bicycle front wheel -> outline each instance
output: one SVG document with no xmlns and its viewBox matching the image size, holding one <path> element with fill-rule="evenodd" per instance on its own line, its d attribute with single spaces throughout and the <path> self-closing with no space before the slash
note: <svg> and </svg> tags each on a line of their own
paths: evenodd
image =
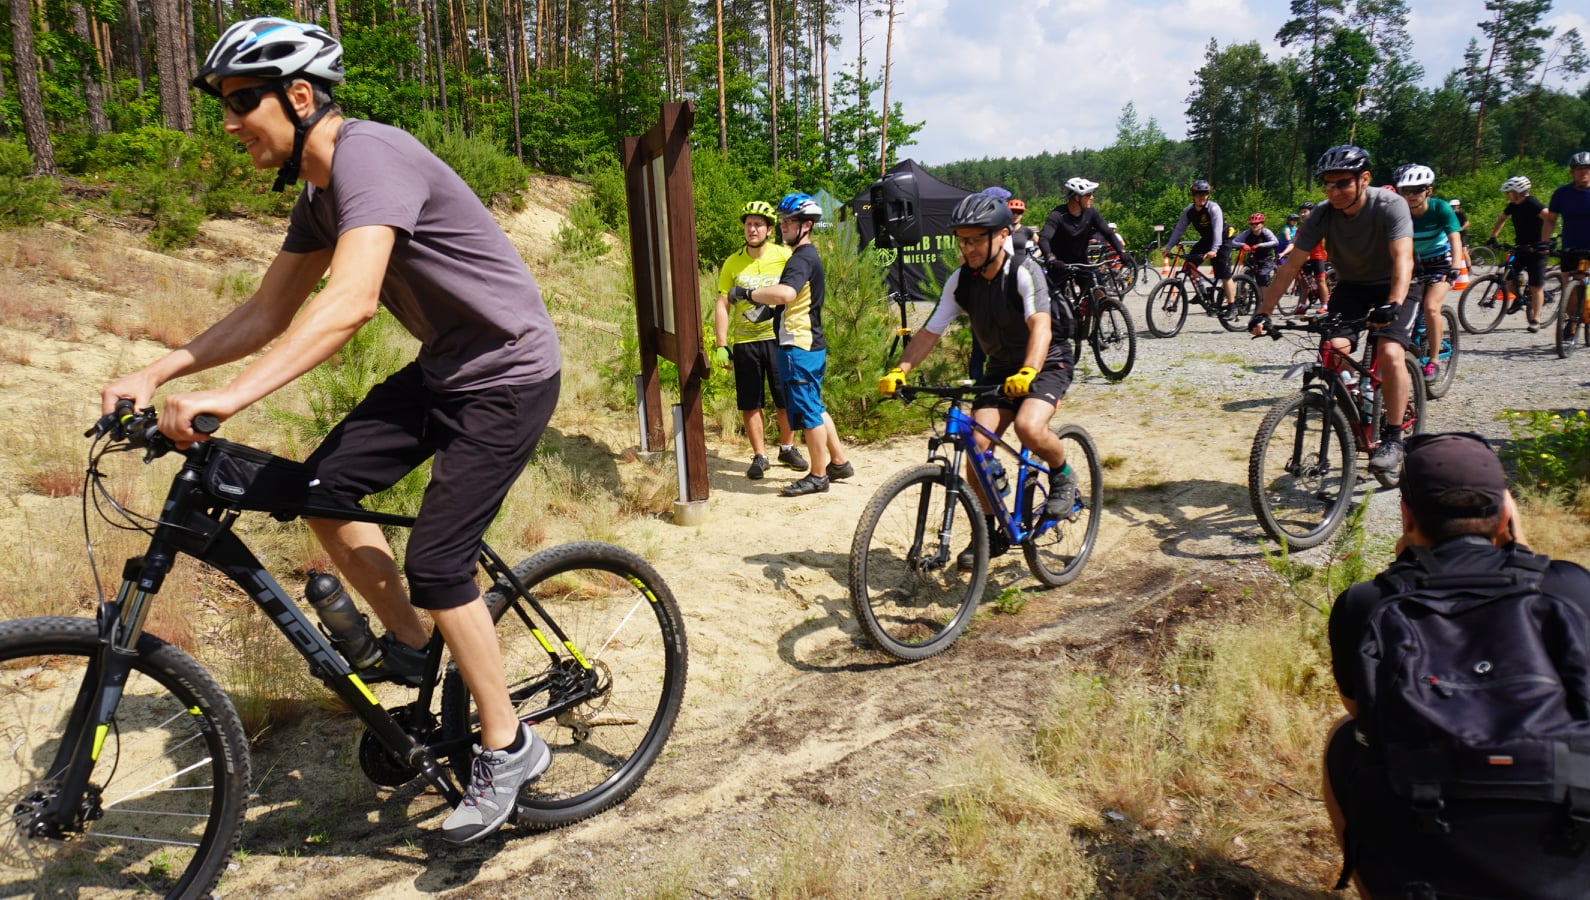
<svg viewBox="0 0 1590 900">
<path fill-rule="evenodd" d="M 1403 439 L 1424 433 L 1427 423 L 1427 391 L 1421 367 L 1413 358 L 1405 355 L 1404 364 L 1410 386 L 1408 401 L 1404 413 L 1400 431 Z M 1377 438 L 1386 420 L 1384 390 L 1374 398 L 1373 428 L 1370 433 Z M 1400 471 L 1374 471 L 1374 478 L 1386 489 L 1396 488 L 1400 481 Z"/>
<path fill-rule="evenodd" d="M 1251 275 L 1244 274 L 1233 277 L 1234 301 L 1220 311 L 1219 320 L 1221 324 L 1227 331 L 1234 332 L 1246 331 L 1249 319 L 1258 309 L 1260 297 L 1260 290 L 1255 279 Z"/>
<path fill-rule="evenodd" d="M 1575 285 L 1567 294 L 1567 299 L 1562 305 L 1555 331 L 1555 344 L 1558 357 L 1566 359 L 1574 353 L 1580 343 L 1587 338 L 1585 324 L 1582 320 L 1585 286 L 1581 283 Z"/>
<path fill-rule="evenodd" d="M 32 820 L 53 795 L 62 773 L 52 771 L 81 685 L 96 667 L 101 650 L 95 620 L 52 616 L 0 623 L 0 736 L 7 764 L 0 767 L 0 796 L 10 817 L 0 840 L 0 895 L 122 897 L 157 895 L 186 898 L 205 896 L 216 884 L 240 838 L 249 780 L 249 760 L 244 728 L 223 690 L 192 658 L 151 635 L 142 635 L 115 714 L 93 767 L 82 813 L 55 838 L 34 827 Z"/>
<path fill-rule="evenodd" d="M 945 487 L 945 468 L 934 464 L 925 464 L 899 473 L 879 488 L 862 513 L 851 546 L 848 581 L 852 607 L 864 632 L 875 647 L 901 660 L 920 660 L 946 650 L 967 626 L 983 593 L 989 567 L 987 524 L 966 485 L 952 496 Z M 957 564 L 963 549 L 971 552 L 973 564 L 968 572 Z"/>
<path fill-rule="evenodd" d="M 1149 331 L 1157 337 L 1165 338 L 1174 337 L 1182 329 L 1188 314 L 1187 286 L 1181 278 L 1172 277 L 1161 281 L 1149 294 L 1146 307 L 1146 320 Z"/>
<path fill-rule="evenodd" d="M 1136 343 L 1135 326 L 1128 311 L 1119 299 L 1110 298 L 1099 301 L 1097 320 L 1090 339 L 1094 356 L 1104 375 L 1111 381 L 1120 381 L 1130 373 L 1135 363 Z"/>
<path fill-rule="evenodd" d="M 1048 484 L 1032 468 L 1019 500 L 1024 529 L 1030 534 L 1023 546 L 1027 563 L 1035 578 L 1048 587 L 1064 586 L 1077 578 L 1093 550 L 1099 528 L 1103 497 L 1102 472 L 1096 448 L 1089 434 L 1080 425 L 1067 425 L 1056 429 L 1055 434 L 1060 441 L 1076 487 L 1076 494 L 1068 512 L 1057 518 L 1047 515 Z"/>
<path fill-rule="evenodd" d="M 1268 413 L 1258 428 L 1250 456 L 1248 482 L 1251 506 L 1262 528 L 1273 539 L 1295 550 L 1313 547 L 1327 540 L 1341 524 L 1350 504 L 1355 483 L 1356 451 L 1349 435 L 1347 420 L 1339 408 L 1316 389 L 1285 399 Z"/>
<path fill-rule="evenodd" d="M 583 696 L 576 706 L 530 724 L 552 749 L 552 763 L 541 777 L 523 788 L 518 799 L 518 824 L 540 831 L 581 821 L 613 807 L 633 794 L 667 741 L 681 705 L 685 688 L 688 652 L 682 618 L 668 585 L 650 564 L 632 552 L 600 542 L 578 542 L 546 548 L 514 567 L 514 574 L 569 641 L 560 645 L 548 624 L 537 625 L 530 605 L 503 579 L 484 594 L 497 629 L 510 698 L 520 718 Z M 478 720 L 463 677 L 451 666 L 443 685 L 441 716 L 445 736 L 454 737 L 474 731 Z M 467 778 L 468 757 L 451 760 L 461 780 Z"/>
<path fill-rule="evenodd" d="M 1428 332 L 1426 332 L 1426 346 L 1423 350 L 1425 360 L 1433 360 L 1436 364 L 1436 373 L 1424 379 L 1428 398 L 1437 399 L 1444 397 L 1449 390 L 1454 380 L 1460 353 L 1460 338 L 1456 314 L 1450 308 L 1442 307 L 1441 314 L 1443 333 L 1439 348 L 1429 346 Z"/>
<path fill-rule="evenodd" d="M 1505 288 L 1501 275 L 1495 274 L 1473 280 L 1463 292 L 1458 303 L 1458 317 L 1464 329 L 1473 334 L 1483 334 L 1493 332 L 1505 317 L 1508 305 Z"/>
<path fill-rule="evenodd" d="M 1498 264 L 1498 254 L 1494 248 L 1484 245 L 1477 245 L 1466 249 L 1471 267 L 1476 270 L 1481 269 L 1495 269 Z"/>
</svg>

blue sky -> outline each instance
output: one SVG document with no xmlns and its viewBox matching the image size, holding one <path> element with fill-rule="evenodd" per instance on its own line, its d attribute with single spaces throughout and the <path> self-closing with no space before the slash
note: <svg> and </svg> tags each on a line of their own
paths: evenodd
<svg viewBox="0 0 1590 900">
<path fill-rule="evenodd" d="M 1153 117 L 1168 136 L 1185 137 L 1185 99 L 1211 36 L 1223 46 L 1257 40 L 1272 59 L 1284 55 L 1273 36 L 1288 17 L 1286 0 L 1027 0 L 1021 3 L 956 0 L 899 0 L 891 98 L 902 101 L 908 119 L 927 123 L 903 155 L 931 164 L 995 156 L 1023 156 L 1111 145 L 1122 106 L 1133 101 L 1141 121 Z M 1481 37 L 1475 24 L 1486 17 L 1483 0 L 1418 0 L 1411 2 L 1410 29 L 1416 58 L 1425 67 L 1427 84 L 1434 86 L 1459 65 L 1470 37 Z M 1590 13 L 1584 4 L 1558 2 L 1546 21 L 1560 32 L 1575 26 L 1590 43 Z M 881 72 L 884 50 L 882 18 L 868 20 L 868 74 Z M 843 46 L 829 64 L 837 67 L 855 59 L 856 23 L 841 16 Z"/>
</svg>

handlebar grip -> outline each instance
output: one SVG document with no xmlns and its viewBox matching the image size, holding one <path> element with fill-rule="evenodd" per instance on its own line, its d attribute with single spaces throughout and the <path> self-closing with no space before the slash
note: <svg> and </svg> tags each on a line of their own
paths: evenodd
<svg viewBox="0 0 1590 900">
<path fill-rule="evenodd" d="M 193 419 L 191 427 L 194 432 L 207 435 L 212 434 L 220 427 L 220 420 L 215 415 L 206 413 L 201 413 Z"/>
</svg>

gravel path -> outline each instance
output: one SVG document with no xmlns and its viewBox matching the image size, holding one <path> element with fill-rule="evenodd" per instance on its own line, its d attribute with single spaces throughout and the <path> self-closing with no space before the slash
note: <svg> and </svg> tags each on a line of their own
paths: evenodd
<svg viewBox="0 0 1590 900">
<path fill-rule="evenodd" d="M 1477 432 L 1500 448 L 1512 438 L 1502 414 L 1508 410 L 1549 410 L 1565 413 L 1590 407 L 1590 351 L 1565 360 L 1557 359 L 1551 333 L 1528 334 L 1523 315 L 1513 315 L 1496 332 L 1476 336 L 1460 330 L 1460 360 L 1454 385 L 1443 399 L 1428 401 L 1429 430 Z M 1315 351 L 1303 345 L 1304 336 L 1275 341 L 1225 331 L 1216 320 L 1194 305 L 1182 333 L 1171 339 L 1156 338 L 1146 330 L 1146 295 L 1151 286 L 1128 294 L 1125 301 L 1138 329 L 1137 366 L 1122 384 L 1156 383 L 1177 397 L 1190 393 L 1210 404 L 1211 414 L 1255 410 L 1259 415 L 1300 385 L 1300 380 L 1282 381 L 1280 376 L 1292 363 L 1313 358 Z M 1395 492 L 1380 491 L 1372 501 L 1367 524 L 1372 531 L 1384 533 L 1401 530 Z M 1082 384 L 1106 384 L 1098 375 L 1086 375 Z M 1081 364 L 1085 374 L 1096 368 L 1090 358 Z M 1448 308 L 1456 308 L 1456 292 L 1447 301 Z"/>
</svg>

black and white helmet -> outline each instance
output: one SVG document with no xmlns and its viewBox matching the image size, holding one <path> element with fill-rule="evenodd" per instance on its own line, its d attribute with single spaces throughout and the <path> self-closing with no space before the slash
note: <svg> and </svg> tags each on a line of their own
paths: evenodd
<svg viewBox="0 0 1590 900">
<path fill-rule="evenodd" d="M 1315 166 L 1314 175 L 1318 177 L 1326 173 L 1339 171 L 1356 173 L 1368 170 L 1370 165 L 1370 155 L 1362 148 L 1352 145 L 1339 145 L 1326 150 L 1318 159 Z"/>
<path fill-rule="evenodd" d="M 1501 186 L 1500 191 L 1505 192 L 1529 193 L 1532 187 L 1532 183 L 1530 179 L 1524 176 L 1513 176 L 1505 181 Z"/>
<path fill-rule="evenodd" d="M 1077 196 L 1091 194 L 1097 191 L 1099 184 L 1080 177 L 1073 177 L 1066 182 L 1064 186 L 1068 196 L 1077 195 Z"/>
<path fill-rule="evenodd" d="M 317 81 L 327 88 L 344 82 L 343 49 L 339 42 L 319 26 L 275 17 L 261 17 L 239 21 L 224 32 L 211 50 L 192 82 L 195 87 L 219 97 L 221 81 L 229 77 L 247 76 L 270 80 L 305 78 Z"/>
<path fill-rule="evenodd" d="M 1431 187 L 1435 180 L 1435 174 L 1430 167 L 1418 164 L 1411 164 L 1400 168 L 1395 176 L 1395 183 L 1398 188 L 1411 187 Z"/>
<path fill-rule="evenodd" d="M 979 228 L 991 231 L 1010 227 L 1013 222 L 1013 216 L 1007 204 L 985 194 L 971 194 L 959 201 L 952 213 L 950 221 L 951 228 Z"/>
<path fill-rule="evenodd" d="M 1573 154 L 1570 158 L 1568 163 L 1569 167 L 1590 166 L 1590 151 L 1580 151 Z"/>
</svg>

